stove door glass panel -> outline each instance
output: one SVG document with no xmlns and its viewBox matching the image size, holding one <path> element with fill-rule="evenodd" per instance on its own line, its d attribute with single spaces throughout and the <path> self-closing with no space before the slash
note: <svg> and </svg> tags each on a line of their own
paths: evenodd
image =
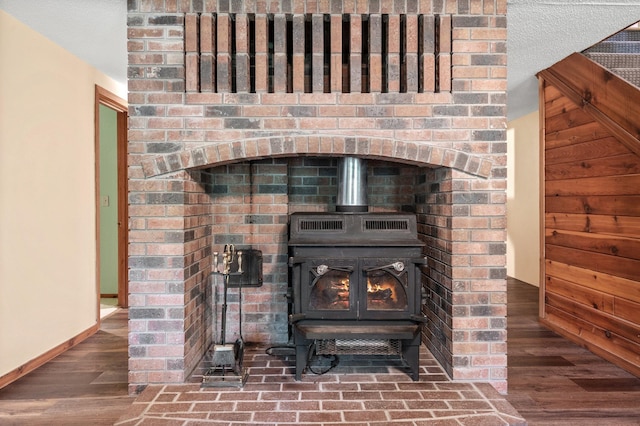
<svg viewBox="0 0 640 426">
<path fill-rule="evenodd" d="M 383 311 L 406 312 L 408 308 L 407 284 L 408 280 L 406 266 L 403 262 L 396 261 L 389 263 L 383 263 L 379 266 L 364 266 L 363 271 L 366 284 L 366 305 L 368 311 Z"/>
<path fill-rule="evenodd" d="M 350 276 L 351 272 L 347 271 L 329 269 L 321 275 L 317 276 L 311 281 L 312 285 L 309 297 L 309 308 L 312 310 L 350 310 Z M 325 265 L 321 265 L 316 269 L 320 268 Z"/>
</svg>

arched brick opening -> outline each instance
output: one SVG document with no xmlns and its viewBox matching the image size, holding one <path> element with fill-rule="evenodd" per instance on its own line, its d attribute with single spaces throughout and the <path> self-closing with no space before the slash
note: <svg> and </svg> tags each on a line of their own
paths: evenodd
<svg viewBox="0 0 640 426">
<path fill-rule="evenodd" d="M 212 143 L 175 153 L 164 154 L 144 160 L 142 166 L 146 177 L 168 174 L 187 169 L 197 169 L 243 161 L 292 156 L 357 156 L 363 158 L 379 159 L 428 167 L 449 167 L 482 178 L 489 178 L 493 162 L 483 156 L 470 153 L 444 145 L 419 141 L 411 141 L 374 137 L 355 137 L 317 133 L 312 135 L 298 134 L 247 139 Z"/>
<path fill-rule="evenodd" d="M 171 334 L 178 341 L 184 357 L 174 372 L 177 381 L 186 380 L 216 336 L 219 324 L 215 307 L 220 297 L 220 284 L 211 277 L 212 253 L 227 244 L 260 249 L 265 255 L 265 284 L 260 290 L 253 290 L 244 309 L 243 334 L 248 341 L 262 343 L 287 343 L 287 215 L 296 211 L 332 211 L 331 194 L 322 199 L 294 200 L 291 181 L 298 178 L 318 178 L 321 170 L 335 170 L 336 146 L 350 146 L 346 138 L 317 136 L 302 139 L 308 144 L 323 140 L 331 140 L 331 157 L 320 152 L 287 153 L 285 139 L 294 142 L 295 138 L 269 138 L 271 152 L 249 158 L 246 151 L 236 150 L 237 159 L 219 155 L 240 144 L 232 141 L 216 151 L 220 161 L 148 177 L 145 185 L 158 193 L 147 195 L 154 208 L 162 208 L 165 217 L 148 220 L 147 227 L 157 226 L 155 238 L 162 239 L 156 250 L 176 257 L 139 255 L 132 256 L 132 265 L 163 270 L 144 274 L 160 279 L 169 276 L 180 281 L 171 287 L 175 294 L 156 297 L 165 304 L 175 299 Z M 375 168 L 384 168 L 384 183 L 378 185 L 390 193 L 403 193 L 411 197 L 411 202 L 372 202 L 372 211 L 414 211 L 419 222 L 419 236 L 426 244 L 427 265 L 422 270 L 422 284 L 428 297 L 422 313 L 430 319 L 423 332 L 423 342 L 453 379 L 481 355 L 468 354 L 466 346 L 497 345 L 476 342 L 483 339 L 498 343 L 505 338 L 505 330 L 506 300 L 491 295 L 503 289 L 488 280 L 504 279 L 504 269 L 486 265 L 505 253 L 504 242 L 488 242 L 501 233 L 499 221 L 494 223 L 496 230 L 492 231 L 485 210 L 491 208 L 491 180 L 445 166 L 411 160 L 383 156 L 381 151 L 362 156 L 371 165 L 370 180 L 376 185 Z M 397 147 L 407 146 L 401 142 L 384 140 L 359 146 Z M 443 150 L 443 157 L 455 158 L 454 151 Z M 483 160 L 467 156 L 466 165 Z M 173 154 L 152 159 L 158 164 Z M 147 314 L 155 308 L 147 306 L 139 311 Z M 457 323 L 465 323 L 465 331 L 455 329 Z M 325 185 L 329 192 L 336 182 L 328 181 Z M 150 283 L 139 282 L 133 291 Z M 349 149 L 349 154 L 359 154 L 358 149 Z M 307 168 L 301 175 L 291 171 Z M 239 322 L 232 312 L 232 325 Z M 132 308 L 132 317 L 136 317 L 137 308 Z M 335 172 L 323 175 L 335 178 Z M 319 188 L 317 180 L 310 185 Z M 483 288 L 473 288 L 478 282 Z M 502 359 L 497 354 L 490 359 Z"/>
</svg>

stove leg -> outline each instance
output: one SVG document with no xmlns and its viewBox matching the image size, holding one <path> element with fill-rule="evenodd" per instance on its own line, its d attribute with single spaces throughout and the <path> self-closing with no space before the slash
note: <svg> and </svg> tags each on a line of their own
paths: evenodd
<svg viewBox="0 0 640 426">
<path fill-rule="evenodd" d="M 296 344 L 296 370 L 295 377 L 296 381 L 300 381 L 302 377 L 302 374 L 305 369 L 307 365 L 308 356 L 309 350 L 309 344 Z"/>
<path fill-rule="evenodd" d="M 409 340 L 402 340 L 402 354 L 405 361 L 408 365 L 410 370 L 410 376 L 414 382 L 419 380 L 419 362 L 420 342 L 420 338 L 419 334 L 416 338 Z"/>
</svg>

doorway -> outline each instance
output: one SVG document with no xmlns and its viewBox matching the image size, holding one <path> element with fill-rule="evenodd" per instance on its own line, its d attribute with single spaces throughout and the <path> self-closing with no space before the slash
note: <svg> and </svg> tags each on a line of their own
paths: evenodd
<svg viewBox="0 0 640 426">
<path fill-rule="evenodd" d="M 115 299 L 113 305 L 124 308 L 128 307 L 128 273 L 127 269 L 128 221 L 127 184 L 127 105 L 125 101 L 107 90 L 96 85 L 95 94 L 95 118 L 96 218 L 97 260 L 96 275 L 98 299 L 98 314 L 100 310 L 100 298 Z"/>
</svg>

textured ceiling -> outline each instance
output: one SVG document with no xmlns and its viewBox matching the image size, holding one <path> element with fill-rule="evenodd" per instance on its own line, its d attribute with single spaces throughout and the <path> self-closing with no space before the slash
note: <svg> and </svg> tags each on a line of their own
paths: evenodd
<svg viewBox="0 0 640 426">
<path fill-rule="evenodd" d="M 640 20 L 640 0 L 509 0 L 507 12 L 508 38 L 507 46 L 508 56 L 508 119 L 514 119 L 536 110 L 538 99 L 538 83 L 535 74 L 547 68 L 575 52 L 579 52 Z"/>
<path fill-rule="evenodd" d="M 552 65 L 572 53 L 583 50 L 640 19 L 640 0 L 508 0 L 508 119 L 514 119 L 536 110 L 538 99 L 536 73 Z M 0 0 L 0 8 L 122 84 L 126 84 L 127 53 L 126 48 L 126 11 L 127 0 Z"/>
</svg>

